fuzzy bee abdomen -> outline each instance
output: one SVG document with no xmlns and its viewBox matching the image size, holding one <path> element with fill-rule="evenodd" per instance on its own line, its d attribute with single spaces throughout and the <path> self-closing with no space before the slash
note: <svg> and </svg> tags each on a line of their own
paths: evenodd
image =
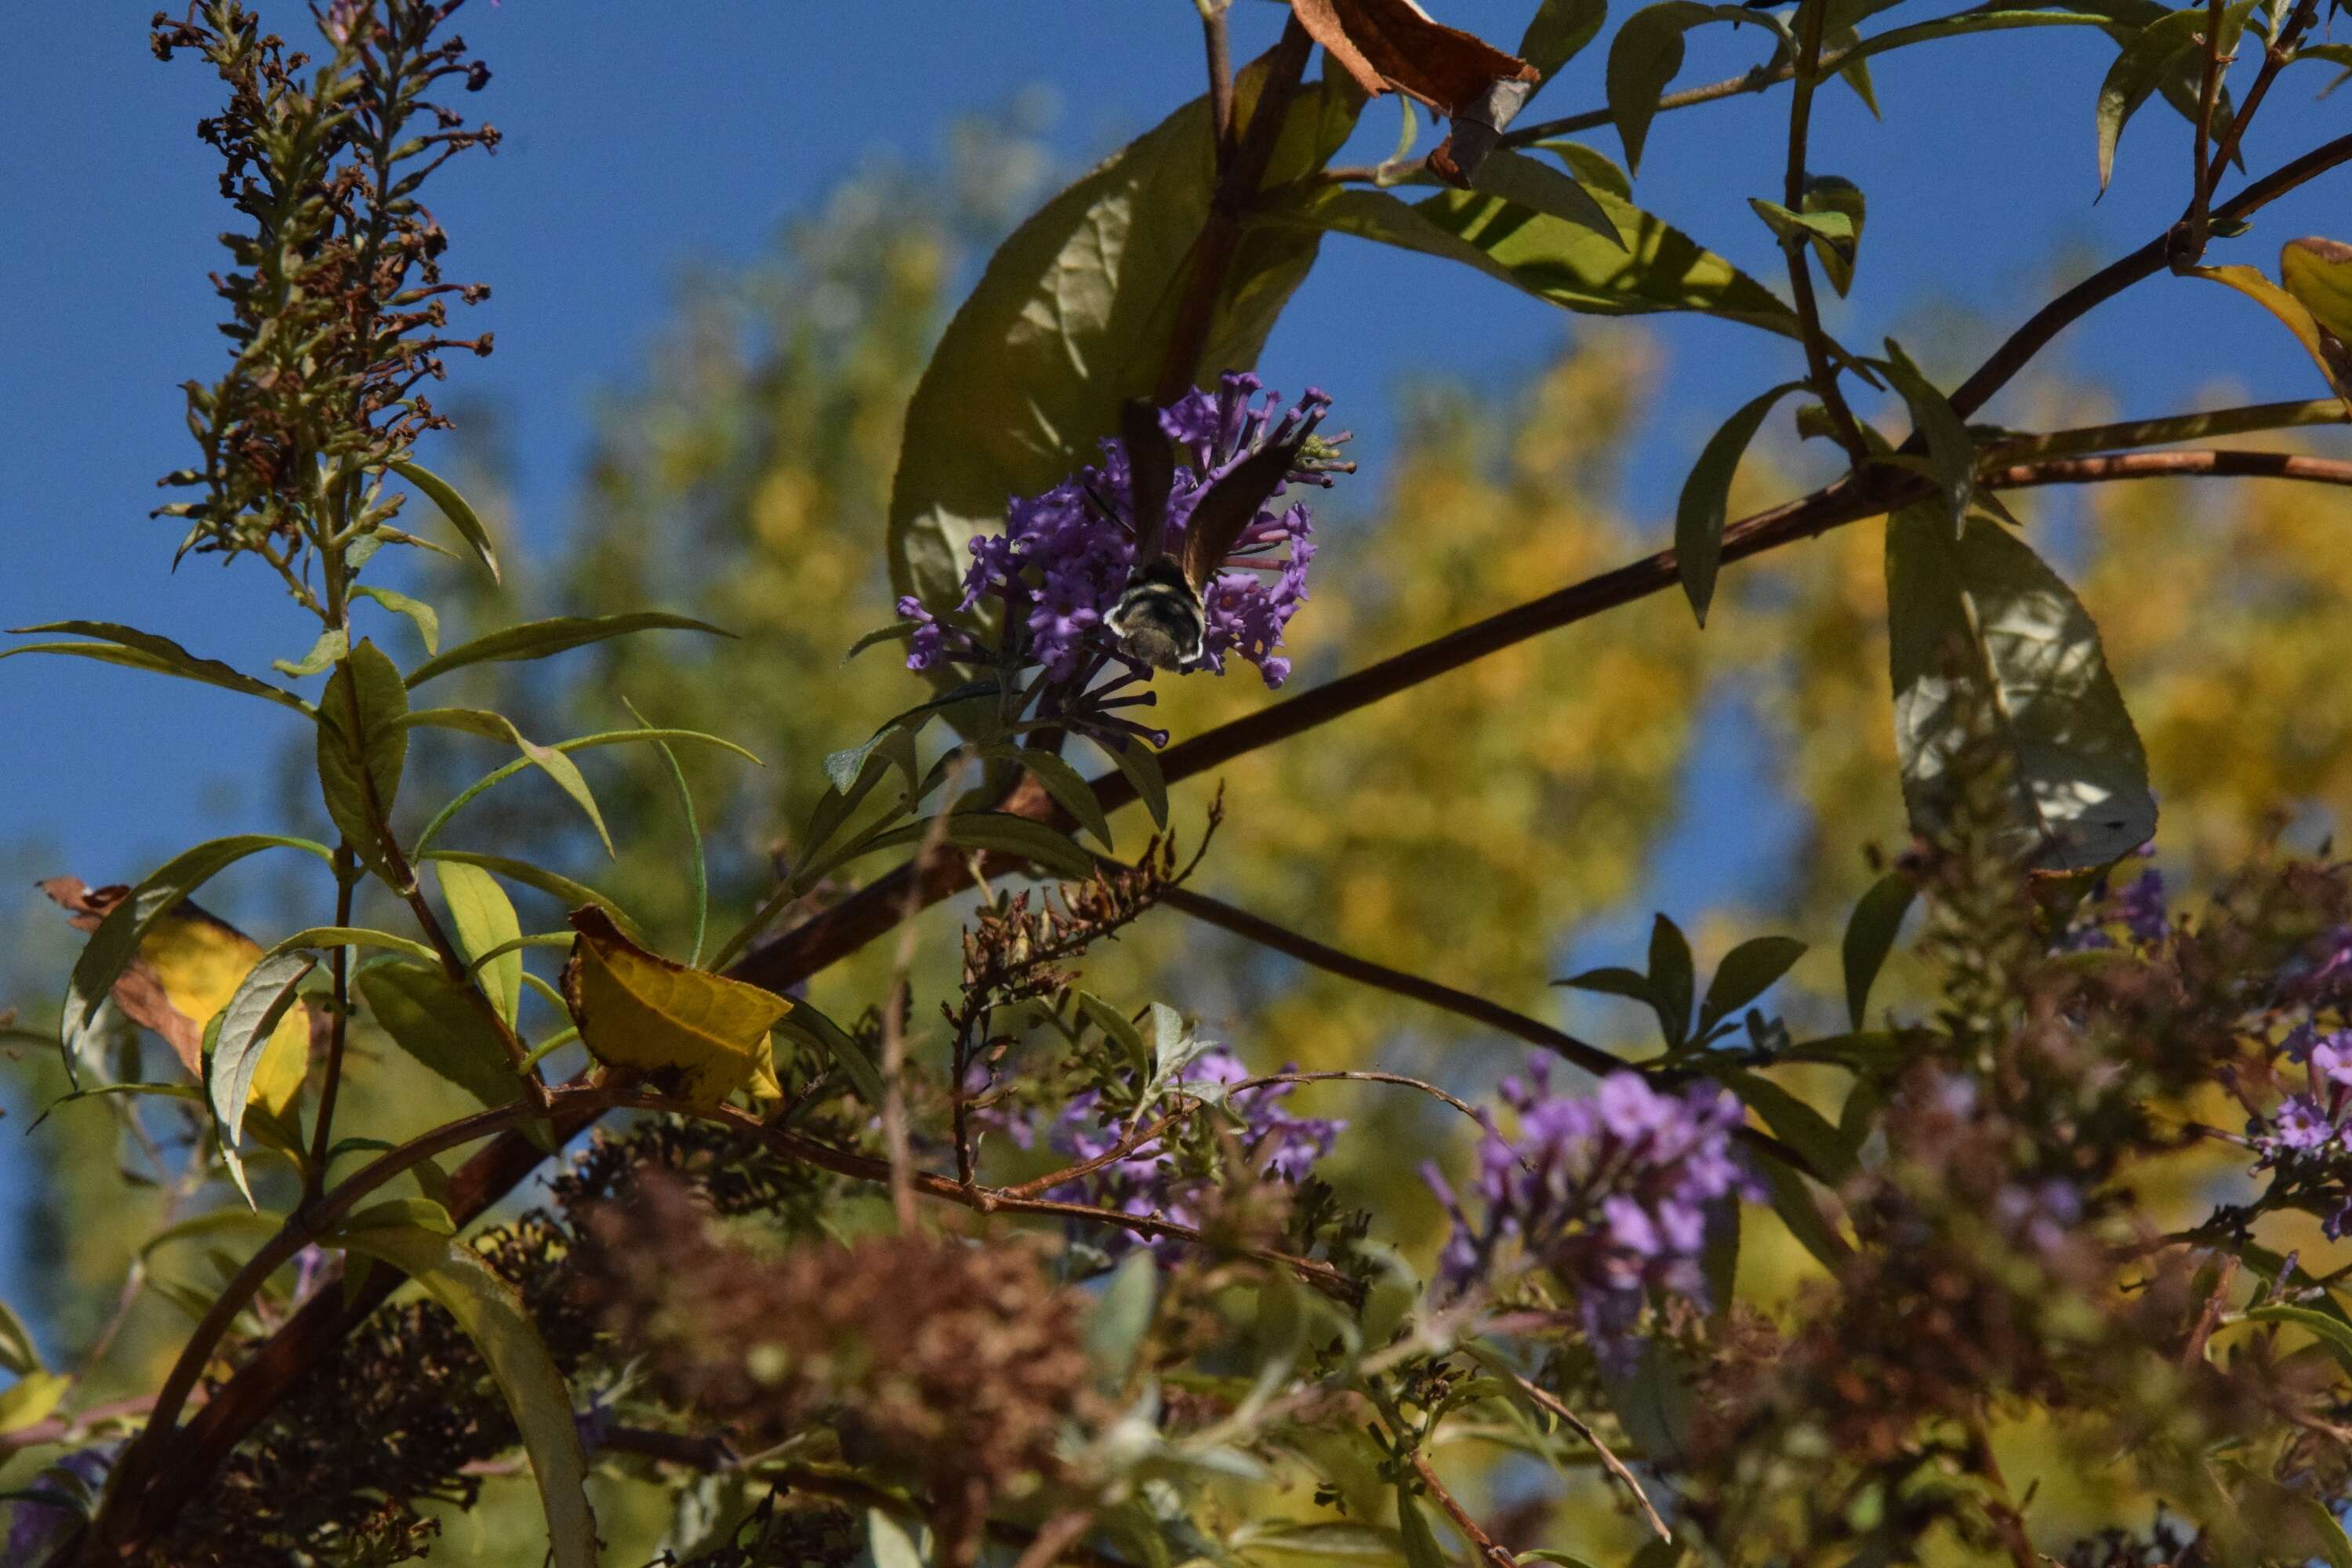
<svg viewBox="0 0 2352 1568">
<path fill-rule="evenodd" d="M 1203 655 L 1204 621 L 1202 602 L 1173 562 L 1163 558 L 1135 569 L 1106 624 L 1118 639 L 1124 653 L 1155 668 L 1174 671 L 1200 662 Z"/>
</svg>

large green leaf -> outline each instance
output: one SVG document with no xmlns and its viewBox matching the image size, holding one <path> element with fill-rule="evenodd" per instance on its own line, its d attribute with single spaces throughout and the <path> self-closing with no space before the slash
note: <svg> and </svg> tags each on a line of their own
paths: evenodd
<svg viewBox="0 0 2352 1568">
<path fill-rule="evenodd" d="M 587 1462 L 565 1382 L 515 1289 L 463 1241 L 425 1226 L 376 1225 L 347 1231 L 337 1238 L 343 1246 L 399 1268 L 448 1311 L 479 1351 L 517 1422 L 541 1499 L 554 1568 L 596 1568 L 596 1526 L 584 1489 Z"/>
<path fill-rule="evenodd" d="M 968 563 L 967 541 L 1000 526 L 1008 498 L 1044 490 L 1094 457 L 1097 439 L 1114 433 L 1122 399 L 1150 395 L 1158 382 L 1195 240 L 1210 213 L 1214 167 L 1209 105 L 1202 98 L 1190 102 L 1048 202 L 1004 241 L 949 325 L 912 397 L 890 506 L 888 555 L 894 587 L 936 604 L 951 598 Z M 1297 227 L 1250 226 L 1233 254 L 1199 368 L 1206 373 L 1250 367 L 1282 307 L 1313 265 L 1318 237 Z M 1297 92 L 1265 182 L 1270 188 L 1312 173 L 1345 141 L 1361 101 L 1345 78 L 1329 77 Z M 1236 81 L 1235 114 L 1246 118 L 1265 75 L 1255 66 Z"/>
<path fill-rule="evenodd" d="M 267 957 L 253 966 L 238 986 L 211 1031 L 205 1074 L 209 1105 L 218 1125 L 222 1152 L 238 1188 L 252 1202 L 236 1152 L 257 1068 L 279 1024 L 297 999 L 297 987 L 317 964 L 315 953 L 290 952 Z"/>
<path fill-rule="evenodd" d="M 1546 82 L 1595 37 L 1606 19 L 1607 0 L 1543 0 L 1526 27 L 1515 54 L 1539 71 Z"/>
<path fill-rule="evenodd" d="M 396 665 L 369 640 L 362 640 L 331 679 L 320 700 L 316 749 L 318 773 L 329 815 L 354 851 L 372 865 L 381 863 L 385 833 L 403 775 L 407 748 L 407 695 Z"/>
<path fill-rule="evenodd" d="M 150 929 L 222 868 L 262 849 L 279 847 L 302 849 L 333 864 L 332 851 L 310 840 L 270 835 L 244 835 L 211 840 L 183 852 L 139 883 L 100 921 L 75 964 L 60 1015 L 59 1032 L 69 1076 L 99 1012 L 117 981 L 135 957 Z"/>
<path fill-rule="evenodd" d="M 2160 16 L 2127 37 L 2102 84 L 2095 108 L 2098 184 L 2102 195 L 2109 184 L 2116 145 L 2125 124 L 2150 95 L 2191 70 L 2201 79 L 2205 48 L 2202 34 L 2210 19 L 2208 7 L 2195 5 Z M 2221 50 L 2226 58 L 2241 33 L 2254 0 L 2238 0 L 2224 10 Z"/>
<path fill-rule="evenodd" d="M 2071 590 L 2026 543 L 1979 512 L 1956 538 L 1939 505 L 1908 507 L 1888 521 L 1886 552 L 1892 679 L 1902 785 L 1916 830 L 1935 833 L 1949 820 L 1954 800 L 1953 764 L 1979 733 L 2010 773 L 2008 841 L 2039 868 L 2072 870 L 2104 865 L 2152 838 L 2158 820 L 2142 744 L 2105 662 L 2095 625 Z"/>
<path fill-rule="evenodd" d="M 448 482 L 435 472 L 409 460 L 389 464 L 392 472 L 417 487 L 441 511 L 466 540 L 495 583 L 500 580 L 500 569 L 487 529 L 469 503 Z"/>
<path fill-rule="evenodd" d="M 435 872 L 449 910 L 458 947 L 475 965 L 478 982 L 510 1027 L 517 1022 L 523 976 L 522 956 L 518 944 L 522 933 L 514 907 L 489 870 L 460 861 L 440 860 L 434 863 Z M 498 954 L 484 961 L 485 954 Z"/>
<path fill-rule="evenodd" d="M 1446 191 L 1411 205 L 1383 191 L 1331 187 L 1302 197 L 1286 212 L 1293 220 L 1465 263 L 1548 301 L 1578 312 L 1611 315 L 1689 310 L 1745 322 L 1795 338 L 1801 332 L 1796 315 L 1772 290 L 1671 226 L 1633 205 L 1624 195 L 1623 177 L 1605 157 L 1571 142 L 1542 144 L 1560 159 L 1624 239 L 1622 248 L 1588 228 L 1479 191 Z"/>
</svg>

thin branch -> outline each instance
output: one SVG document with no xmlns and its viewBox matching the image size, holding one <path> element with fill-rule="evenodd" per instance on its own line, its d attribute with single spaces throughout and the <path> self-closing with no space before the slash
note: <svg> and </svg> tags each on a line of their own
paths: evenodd
<svg viewBox="0 0 2352 1568">
<path fill-rule="evenodd" d="M 2185 224 L 2187 254 L 2197 257 L 2202 253 L 2210 229 L 2210 202 L 2215 181 L 2215 164 L 2211 158 L 2211 129 L 2218 107 L 2225 66 L 2221 37 L 2225 14 L 2225 0 L 2208 0 L 2208 16 L 2204 33 L 2204 60 L 2192 148 L 2192 195 Z"/>
<path fill-rule="evenodd" d="M 1424 1454 L 1417 1449 L 1411 1454 L 1411 1461 L 1421 1480 L 1465 1540 L 1492 1568 L 1516 1568 L 1516 1555 L 1492 1539 L 1441 1480 Z"/>
<path fill-rule="evenodd" d="M 1672 1540 L 1672 1532 L 1647 1497 L 1646 1493 L 1629 1468 L 1597 1436 L 1590 1425 L 1549 1390 L 1513 1370 L 1511 1377 L 1523 1393 L 1569 1427 L 1591 1447 L 1604 1468 L 1627 1489 L 1637 1503 L 1648 1525 L 1661 1540 Z"/>
<path fill-rule="evenodd" d="M 1790 79 L 1795 74 L 1791 66 L 1784 65 L 1775 68 L 1757 67 L 1739 76 L 1663 96 L 1656 104 L 1656 112 L 1664 112 L 1765 90 Z M 1615 122 L 1613 113 L 1605 107 L 1514 129 L 1500 138 L 1500 146 L 1515 149 L 1553 137 L 1608 127 Z M 1832 58 L 1827 68 L 1833 71 L 1841 61 Z"/>
<path fill-rule="evenodd" d="M 1216 173 L 1221 178 L 1229 169 L 1234 153 L 1234 86 L 1227 14 L 1232 0 L 1196 0 L 1202 19 Z"/>
<path fill-rule="evenodd" d="M 330 955 L 331 980 L 327 1055 L 321 1074 L 310 1167 L 303 1174 L 303 1203 L 314 1202 L 321 1191 L 326 1175 L 351 1014 L 350 992 L 351 948 L 338 944 Z M 335 924 L 339 929 L 351 927 L 359 870 L 349 846 L 341 843 L 335 851 L 333 868 L 337 885 Z"/>
<path fill-rule="evenodd" d="M 2271 478 L 2333 485 L 2352 485 L 2352 462 L 2284 453 L 2240 449 L 2216 449 L 2177 452 L 2143 452 L 2045 460 L 2017 465 L 1979 476 L 1979 483 L 2000 489 L 2061 484 L 2097 483 L 2159 478 Z"/>
<path fill-rule="evenodd" d="M 2244 135 L 2282 69 L 2291 61 L 2297 40 L 2317 19 L 2317 0 L 2299 0 L 2285 22 L 2267 47 L 2263 65 L 2244 102 L 2217 142 L 2210 166 L 2209 180 L 2217 184 L 2221 174 L 2238 155 Z"/>
<path fill-rule="evenodd" d="M 1812 279 L 1810 241 L 1801 233 L 1780 236 L 1812 389 L 1822 398 L 1837 440 L 1857 469 L 1867 463 L 1871 454 L 1840 385 L 1838 367 L 1832 363 Z M 1809 0 L 1799 12 L 1801 35 L 1794 71 L 1784 182 L 1784 205 L 1792 215 L 1803 212 L 1811 110 L 1820 76 L 1820 56 L 1828 0 Z"/>
<path fill-rule="evenodd" d="M 1979 464 L 2021 462 L 2026 459 L 2147 447 L 2270 430 L 2352 423 L 2343 399 L 2332 397 L 2283 402 L 1999 438 L 1979 448 Z"/>
<path fill-rule="evenodd" d="M 1217 182 L 1207 216 L 1187 259 L 1185 285 L 1155 391 L 1157 403 L 1171 404 L 1192 388 L 1214 324 L 1216 308 L 1242 229 L 1242 219 L 1257 196 L 1313 42 L 1295 14 L 1266 58 L 1267 68 L 1240 144 Z"/>
<path fill-rule="evenodd" d="M 1552 1052 L 1586 1071 L 1603 1076 L 1628 1065 L 1616 1056 L 1565 1032 L 1479 996 L 1335 949 L 1250 912 L 1185 889 L 1170 889 L 1161 900 L 1168 907 L 1323 971 L 1462 1016 Z"/>
</svg>

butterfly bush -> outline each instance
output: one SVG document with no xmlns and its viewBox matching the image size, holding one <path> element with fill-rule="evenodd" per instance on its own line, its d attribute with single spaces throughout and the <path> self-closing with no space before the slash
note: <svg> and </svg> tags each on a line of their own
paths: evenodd
<svg viewBox="0 0 2352 1568">
<path fill-rule="evenodd" d="M 1128 453 L 1118 439 L 1101 442 L 1102 460 L 1039 495 L 1010 501 L 1004 531 L 974 536 L 959 609 L 968 616 L 994 600 L 1021 663 L 1037 665 L 1055 683 L 1083 678 L 1109 659 L 1127 665 L 1131 678 L 1144 679 L 1146 668 L 1121 654 L 1105 626 L 1136 564 L 1131 523 L 1135 510 Z M 1290 673 L 1291 662 L 1278 652 L 1285 628 L 1307 597 L 1306 576 L 1315 552 L 1310 509 L 1303 500 L 1261 510 L 1203 594 L 1203 667 L 1222 675 L 1231 656 L 1255 665 L 1268 687 L 1279 687 Z M 1160 426 L 1190 462 L 1177 467 L 1167 513 L 1166 548 L 1178 554 L 1192 506 L 1205 489 L 1262 446 L 1314 431 L 1331 404 L 1327 395 L 1313 387 L 1277 421 L 1278 393 L 1265 392 L 1255 375 L 1228 372 L 1214 395 L 1194 389 L 1160 412 Z M 998 657 L 964 626 L 944 620 L 909 595 L 897 609 L 912 623 L 908 665 L 923 671 L 947 661 L 994 664 Z M 1328 488 L 1348 466 L 1332 460 L 1335 441 L 1309 445 L 1290 481 Z M 1118 513 L 1107 519 L 1097 502 Z"/>
<path fill-rule="evenodd" d="M 1547 1065 L 1539 1059 L 1499 1087 L 1499 1096 L 1517 1116 L 1516 1137 L 1488 1130 L 1470 1192 L 1483 1218 L 1478 1220 L 1433 1164 L 1423 1173 L 1453 1220 L 1453 1230 L 1439 1260 L 1443 1283 L 1456 1294 L 1487 1278 L 1507 1247 L 1549 1269 L 1578 1298 L 1580 1314 L 1598 1346 L 1620 1342 L 1651 1294 L 1706 1299 L 1702 1266 L 1708 1205 L 1735 1196 L 1760 1200 L 1760 1188 L 1730 1152 L 1729 1139 L 1743 1115 L 1737 1099 L 1717 1088 L 1697 1085 L 1679 1094 L 1662 1093 L 1631 1071 L 1610 1074 L 1589 1097 L 1554 1093 Z"/>
<path fill-rule="evenodd" d="M 1211 1046 L 1178 1072 L 1175 1087 L 1205 1098 L 1214 1094 L 1240 1123 L 1235 1131 L 1247 1164 L 1263 1178 L 1295 1184 L 1307 1177 L 1316 1162 L 1330 1152 L 1346 1124 L 1342 1120 L 1295 1116 L 1282 1104 L 1297 1086 L 1283 1082 L 1234 1089 L 1253 1076 L 1225 1047 Z M 1215 1181 L 1215 1170 L 1154 1138 L 1104 1168 L 1055 1189 L 1054 1195 L 1138 1215 L 1151 1215 L 1198 1227 L 1203 1221 L 1202 1202 Z M 1049 1145 L 1076 1163 L 1097 1159 L 1116 1149 L 1127 1130 L 1123 1114 L 1089 1089 L 1068 1100 L 1045 1131 Z M 1093 1238 L 1115 1254 L 1141 1244 L 1172 1258 L 1175 1246 L 1163 1239 L 1104 1235 Z"/>
</svg>

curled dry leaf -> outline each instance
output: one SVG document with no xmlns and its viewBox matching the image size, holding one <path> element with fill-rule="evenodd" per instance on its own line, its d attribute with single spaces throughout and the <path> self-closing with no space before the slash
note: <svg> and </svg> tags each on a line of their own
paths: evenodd
<svg viewBox="0 0 2352 1568">
<path fill-rule="evenodd" d="M 1402 91 L 1454 120 L 1449 137 L 1429 156 L 1428 168 L 1449 184 L 1467 187 L 1479 164 L 1541 79 L 1538 68 L 1467 32 L 1437 23 L 1410 0 L 1292 0 L 1292 11 L 1305 28 L 1367 94 Z"/>
<path fill-rule="evenodd" d="M 562 976 L 564 995 L 587 1050 L 603 1065 L 636 1071 L 660 1089 L 704 1107 L 715 1106 L 731 1093 L 747 1088 L 773 1091 L 768 1033 L 793 1006 L 789 1001 L 761 988 L 675 963 L 631 942 L 603 910 L 590 905 L 571 914 L 571 923 L 578 934 Z"/>
<path fill-rule="evenodd" d="M 194 1080 L 204 1081 L 202 1043 L 205 1024 L 226 1005 L 264 952 L 257 942 L 194 902 L 184 900 L 152 926 L 141 942 L 137 955 L 112 985 L 112 1000 L 126 1016 L 164 1039 Z M 252 1100 L 282 1119 L 299 1093 L 308 1066 L 310 1027 L 306 1008 L 290 1009 L 277 1026 L 253 1079 Z M 75 928 L 91 931 L 131 890 L 121 884 L 91 889 L 78 877 L 60 876 L 39 882 L 40 889 L 67 911 Z"/>
</svg>

